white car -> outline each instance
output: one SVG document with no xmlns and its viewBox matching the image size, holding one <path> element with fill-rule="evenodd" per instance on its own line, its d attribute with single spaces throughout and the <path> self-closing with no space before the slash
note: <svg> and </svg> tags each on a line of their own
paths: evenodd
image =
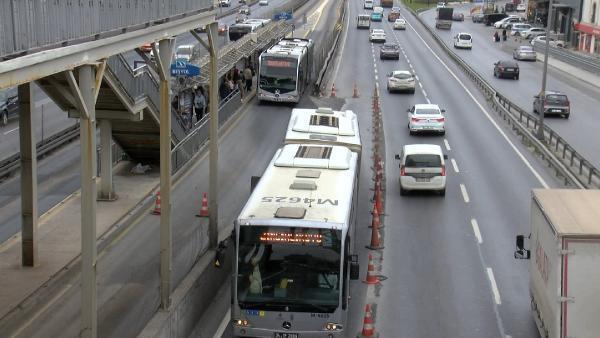
<svg viewBox="0 0 600 338">
<path fill-rule="evenodd" d="M 267 0 L 260 0 L 259 2 L 259 6 L 267 6 L 269 5 L 269 1 Z"/>
<path fill-rule="evenodd" d="M 531 27 L 531 25 L 530 24 L 518 23 L 514 23 L 512 26 L 510 33 L 511 36 L 521 36 L 521 32 L 523 32 L 530 29 Z"/>
<path fill-rule="evenodd" d="M 383 29 L 372 29 L 370 35 L 369 40 L 372 42 L 386 42 L 386 35 Z"/>
<path fill-rule="evenodd" d="M 438 2 L 436 8 L 445 8 L 446 6 L 444 2 Z"/>
<path fill-rule="evenodd" d="M 409 133 L 412 135 L 418 132 L 435 132 L 444 135 L 445 133 L 445 118 L 444 114 L 445 110 L 439 108 L 438 104 L 417 104 L 407 110 L 408 116 L 408 125 Z"/>
<path fill-rule="evenodd" d="M 535 44 L 540 44 L 545 45 L 546 41 L 546 36 L 544 35 L 540 35 L 531 40 L 531 45 L 535 46 Z M 553 47 L 561 47 L 561 48 L 565 46 L 565 42 L 561 40 L 557 40 L 553 38 L 550 38 L 549 45 Z"/>
<path fill-rule="evenodd" d="M 406 21 L 403 19 L 397 19 L 394 21 L 393 28 L 393 29 L 398 30 L 405 30 L 406 28 Z"/>
<path fill-rule="evenodd" d="M 525 12 L 527 8 L 527 5 L 523 3 L 517 5 L 516 10 L 518 12 Z"/>
<path fill-rule="evenodd" d="M 472 38 L 471 34 L 463 32 L 456 34 L 454 38 L 454 46 L 455 48 L 459 48 L 472 49 Z"/>
<path fill-rule="evenodd" d="M 545 28 L 537 27 L 531 27 L 531 28 L 522 32 L 521 31 L 521 36 L 527 39 L 531 39 L 541 35 L 545 35 L 546 31 Z"/>
<path fill-rule="evenodd" d="M 363 6 L 364 9 L 373 9 L 374 6 L 373 1 L 374 0 L 365 0 Z"/>
<path fill-rule="evenodd" d="M 424 144 L 403 145 L 402 154 L 396 154 L 395 158 L 400 161 L 399 167 L 400 169 L 400 175 L 399 182 L 401 195 L 406 195 L 408 192 L 418 190 L 422 191 L 427 190 L 437 192 L 444 197 L 446 189 L 446 179 L 445 160 L 448 157 L 442 153 L 440 145 Z"/>
<path fill-rule="evenodd" d="M 407 91 L 413 94 L 415 93 L 415 78 L 413 74 L 409 71 L 405 70 L 396 70 L 389 74 L 388 75 L 387 90 L 390 94 L 395 91 Z"/>
<path fill-rule="evenodd" d="M 230 4 L 230 0 L 219 0 L 219 6 L 222 7 L 230 7 L 231 3 Z"/>
<path fill-rule="evenodd" d="M 512 17 L 502 23 L 500 28 L 504 29 L 511 30 L 513 25 L 518 23 L 522 23 L 523 22 L 523 18 L 519 17 Z"/>
<path fill-rule="evenodd" d="M 502 28 L 502 24 L 504 23 L 511 18 L 518 18 L 518 16 L 516 15 L 509 15 L 509 16 L 504 18 L 500 20 L 495 22 L 494 25 L 495 28 Z"/>
<path fill-rule="evenodd" d="M 177 47 L 175 54 L 175 60 L 184 60 L 188 63 L 192 57 L 194 49 L 194 45 L 189 44 L 191 45 L 181 45 Z"/>
</svg>

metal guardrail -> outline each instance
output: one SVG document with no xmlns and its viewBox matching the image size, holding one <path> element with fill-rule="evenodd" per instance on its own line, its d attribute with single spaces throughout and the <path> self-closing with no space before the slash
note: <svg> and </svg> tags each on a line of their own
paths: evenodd
<svg viewBox="0 0 600 338">
<path fill-rule="evenodd" d="M 40 159 L 67 143 L 79 138 L 79 124 L 76 124 L 60 132 L 55 134 L 44 140 L 37 143 L 36 148 L 37 159 Z M 3 178 L 9 175 L 20 167 L 20 154 L 18 153 L 0 161 L 0 178 Z"/>
<path fill-rule="evenodd" d="M 600 75 L 600 58 L 595 57 L 591 56 L 587 56 L 576 53 L 564 48 L 550 46 L 548 55 L 558 60 L 593 73 Z M 534 45 L 534 50 L 539 53 L 545 53 L 545 44 L 537 42 Z"/>
<path fill-rule="evenodd" d="M 25 53 L 29 51 L 62 46 L 68 44 L 82 42 L 119 34 L 124 30 L 131 30 L 141 29 L 175 19 L 195 14 L 213 9 L 213 0 L 153 0 L 133 1 L 111 0 L 92 0 L 84 1 L 62 0 L 43 1 L 39 0 L 0 0 L 0 57 Z"/>
<path fill-rule="evenodd" d="M 538 125 L 538 118 L 522 109 L 496 90 L 472 68 L 444 43 L 429 25 L 424 22 L 418 14 L 411 10 L 414 17 L 427 29 L 438 44 L 468 75 L 491 102 L 494 108 L 517 132 L 529 146 L 533 147 L 538 154 L 554 169 L 559 176 L 563 177 L 566 185 L 570 185 L 580 188 L 595 189 L 600 188 L 600 171 L 580 154 L 559 135 L 547 125 L 544 125 L 545 143 L 537 139 L 534 135 Z"/>
</svg>

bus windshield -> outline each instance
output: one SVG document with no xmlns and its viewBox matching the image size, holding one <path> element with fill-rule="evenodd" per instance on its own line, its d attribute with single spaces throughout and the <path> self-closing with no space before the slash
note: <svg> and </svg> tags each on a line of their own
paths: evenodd
<svg viewBox="0 0 600 338">
<path fill-rule="evenodd" d="M 339 306 L 340 280 L 341 231 L 329 229 L 299 228 L 258 226 L 241 226 L 239 237 L 237 288 L 238 305 L 243 309 L 255 309 L 277 311 L 312 312 L 321 312 L 332 313 Z"/>
<path fill-rule="evenodd" d="M 282 93 L 290 92 L 296 90 L 297 64 L 297 60 L 292 58 L 287 58 L 268 56 L 263 56 L 261 60 L 260 69 L 260 78 L 259 83 L 262 90 L 273 91 L 277 89 Z"/>
</svg>

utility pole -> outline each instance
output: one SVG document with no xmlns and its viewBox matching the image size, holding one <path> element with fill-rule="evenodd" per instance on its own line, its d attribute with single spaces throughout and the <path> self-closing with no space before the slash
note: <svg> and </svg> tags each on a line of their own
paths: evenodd
<svg viewBox="0 0 600 338">
<path fill-rule="evenodd" d="M 549 5 L 547 15 L 546 37 L 545 44 L 544 62 L 541 92 L 539 98 L 540 106 L 535 108 L 538 109 L 539 116 L 538 123 L 537 137 L 540 141 L 544 141 L 544 117 L 543 102 L 545 101 L 546 91 L 547 74 L 548 64 L 549 47 L 550 37 L 550 28 L 552 24 L 553 15 L 552 14 L 553 4 L 553 0 L 549 0 Z"/>
</svg>

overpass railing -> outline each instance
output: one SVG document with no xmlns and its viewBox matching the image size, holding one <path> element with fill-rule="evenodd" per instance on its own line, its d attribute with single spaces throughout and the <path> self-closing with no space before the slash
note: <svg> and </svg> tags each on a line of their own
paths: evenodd
<svg viewBox="0 0 600 338">
<path fill-rule="evenodd" d="M 131 31 L 193 15 L 213 9 L 213 0 L 148 0 L 138 1 L 104 0 L 0 0 L 0 60 L 10 56 L 17 56 L 29 52 L 69 45 L 116 35 L 126 31 Z"/>
</svg>

